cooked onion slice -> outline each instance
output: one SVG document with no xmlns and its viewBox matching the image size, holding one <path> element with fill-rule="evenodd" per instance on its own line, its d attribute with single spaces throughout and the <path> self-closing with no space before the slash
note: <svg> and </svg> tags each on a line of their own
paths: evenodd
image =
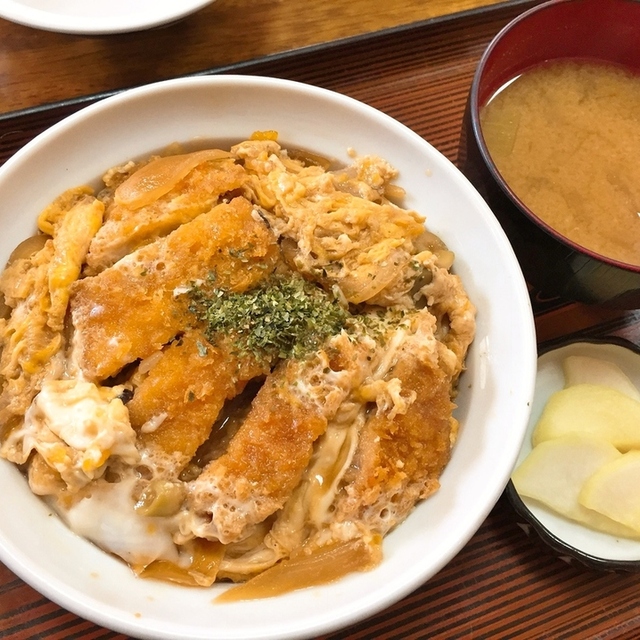
<svg viewBox="0 0 640 640">
<path fill-rule="evenodd" d="M 303 550 L 242 584 L 228 590 L 216 598 L 216 602 L 233 602 L 241 600 L 271 597 L 299 589 L 330 583 L 352 572 L 370 570 L 379 564 L 382 558 L 381 545 L 381 537 L 376 536 L 371 540 L 356 539 L 343 542 L 339 542 L 324 546 L 307 553 Z"/>
<path fill-rule="evenodd" d="M 42 249 L 49 238 L 49 236 L 42 234 L 38 234 L 29 237 L 21 242 L 17 246 L 11 253 L 6 265 L 7 267 L 17 260 L 22 259 L 27 259 Z"/>
<path fill-rule="evenodd" d="M 167 193 L 197 166 L 207 161 L 224 159 L 232 157 L 229 152 L 216 149 L 208 149 L 191 153 L 157 158 L 153 160 L 136 171 L 116 189 L 114 197 L 116 203 L 134 209 L 138 209 L 151 203 Z"/>
<path fill-rule="evenodd" d="M 165 560 L 157 560 L 143 568 L 134 568 L 139 577 L 173 582 L 185 586 L 196 586 L 209 587 L 215 582 L 221 562 L 225 552 L 224 546 L 219 543 L 196 538 L 193 543 L 192 560 L 188 567 L 179 566 L 172 562 Z"/>
<path fill-rule="evenodd" d="M 380 260 L 374 259 L 350 266 L 350 272 L 339 281 L 340 288 L 349 302 L 356 304 L 368 301 L 400 277 L 410 260 L 410 255 L 402 249 L 393 249 Z"/>
</svg>

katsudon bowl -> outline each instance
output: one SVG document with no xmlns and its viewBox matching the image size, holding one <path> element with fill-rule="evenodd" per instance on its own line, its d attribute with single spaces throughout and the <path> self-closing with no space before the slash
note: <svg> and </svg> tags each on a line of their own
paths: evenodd
<svg viewBox="0 0 640 640">
<path fill-rule="evenodd" d="M 181 79 L 138 88 L 101 101 L 54 125 L 20 150 L 0 168 L 0 259 L 6 261 L 15 246 L 34 232 L 37 214 L 63 190 L 84 183 L 97 184 L 105 170 L 133 158 L 141 158 L 174 142 L 202 146 L 208 141 L 222 146 L 247 138 L 254 131 L 275 130 L 282 145 L 300 148 L 348 165 L 354 154 L 382 156 L 399 171 L 395 182 L 406 191 L 402 205 L 424 214 L 428 228 L 442 238 L 455 255 L 454 267 L 477 309 L 477 332 L 460 379 L 455 415 L 461 423 L 458 438 L 438 491 L 420 504 L 384 540 L 382 562 L 372 571 L 351 574 L 334 582 L 270 598 L 221 603 L 214 599 L 229 586 L 218 583 L 209 588 L 191 588 L 136 578 L 124 563 L 71 532 L 43 501 L 32 494 L 21 471 L 5 460 L 0 460 L 0 559 L 17 575 L 59 605 L 98 624 L 135 637 L 161 639 L 269 639 L 308 638 L 345 627 L 370 616 L 406 596 L 443 568 L 473 536 L 503 491 L 519 451 L 527 424 L 535 380 L 536 350 L 533 321 L 527 289 L 511 246 L 487 205 L 462 174 L 424 139 L 387 115 L 343 95 L 293 82 L 257 77 L 224 76 Z"/>
</svg>

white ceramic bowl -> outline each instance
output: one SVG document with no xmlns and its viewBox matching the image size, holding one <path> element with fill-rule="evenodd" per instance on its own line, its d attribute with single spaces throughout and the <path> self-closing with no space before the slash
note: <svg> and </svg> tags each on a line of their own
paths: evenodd
<svg viewBox="0 0 640 640">
<path fill-rule="evenodd" d="M 89 34 L 99 34 L 122 33 L 157 27 L 179 19 L 196 11 L 213 2 L 214 0 L 33 0 L 0 0 L 0 17 L 21 24 L 45 30 L 68 33 Z"/>
<path fill-rule="evenodd" d="M 383 563 L 372 572 L 354 574 L 333 584 L 270 599 L 221 605 L 211 601 L 224 586 L 195 590 L 134 578 L 126 566 L 70 532 L 28 488 L 23 476 L 10 464 L 0 460 L 0 559 L 27 582 L 63 607 L 102 625 L 133 636 L 158 639 L 276 639 L 305 638 L 345 627 L 386 607 L 420 586 L 452 559 L 477 530 L 503 491 L 524 437 L 535 380 L 536 350 L 532 311 L 523 277 L 508 241 L 487 205 L 460 172 L 444 157 L 414 132 L 377 110 L 342 95 L 301 84 L 267 78 L 222 76 L 181 79 L 147 86 L 112 97 L 78 112 L 37 137 L 0 168 L 0 263 L 18 242 L 33 232 L 37 213 L 66 187 L 97 180 L 105 169 L 133 157 L 143 156 L 174 141 L 243 139 L 256 130 L 277 129 L 283 142 L 349 163 L 349 147 L 359 154 L 377 154 L 389 160 L 400 172 L 398 183 L 408 191 L 405 205 L 426 214 L 429 227 L 457 253 L 456 268 L 478 310 L 477 338 L 469 354 L 468 368 L 461 380 L 458 415 L 463 425 L 453 456 L 442 477 L 440 491 L 416 508 L 406 521 L 386 538 Z"/>
</svg>

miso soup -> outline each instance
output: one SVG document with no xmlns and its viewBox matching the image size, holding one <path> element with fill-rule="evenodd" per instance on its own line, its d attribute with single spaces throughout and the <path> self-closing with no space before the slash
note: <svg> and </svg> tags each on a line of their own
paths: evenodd
<svg viewBox="0 0 640 640">
<path fill-rule="evenodd" d="M 480 112 L 482 131 L 490 154 L 500 173 L 517 196 L 532 212 L 564 236 L 587 249 L 628 264 L 640 265 L 640 77 L 612 65 L 568 60 L 546 63 L 525 72 L 498 92 Z"/>
</svg>

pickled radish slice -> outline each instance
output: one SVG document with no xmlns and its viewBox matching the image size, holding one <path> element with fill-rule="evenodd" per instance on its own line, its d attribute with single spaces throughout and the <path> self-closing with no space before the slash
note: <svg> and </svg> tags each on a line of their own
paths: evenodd
<svg viewBox="0 0 640 640">
<path fill-rule="evenodd" d="M 608 462 L 619 458 L 622 454 L 612 445 L 605 441 L 572 434 L 564 437 L 544 442 L 535 447 L 519 467 L 512 473 L 512 480 L 519 494 L 538 500 L 558 512 L 575 519 L 578 505 L 577 497 L 585 481 L 603 465 Z"/>
<path fill-rule="evenodd" d="M 640 401 L 640 391 L 618 365 L 609 361 L 587 356 L 571 355 L 564 360 L 563 367 L 566 387 L 582 384 L 597 384 L 615 389 L 636 400 Z"/>
<path fill-rule="evenodd" d="M 595 437 L 608 441 L 622 451 L 640 447 L 640 402 L 612 388 L 593 384 L 578 384 L 561 390 L 553 394 L 546 405 L 533 433 L 532 440 L 534 447 L 544 441 L 572 433 L 578 433 Z"/>
<path fill-rule="evenodd" d="M 214 149 L 208 149 L 185 154 L 162 157 L 153 160 L 136 171 L 115 190 L 114 198 L 116 203 L 132 209 L 138 209 L 151 203 L 167 193 L 197 166 L 207 161 L 224 159 L 233 157 L 230 153 L 222 150 Z"/>
<path fill-rule="evenodd" d="M 536 500 L 563 516 L 591 527 L 617 536 L 634 537 L 634 532 L 580 504 L 578 497 L 586 481 L 603 466 L 623 456 L 611 443 L 601 440 L 573 434 L 538 444 L 512 475 L 512 480 L 516 489 L 521 496 Z"/>
<path fill-rule="evenodd" d="M 634 530 L 640 536 L 640 493 L 637 489 L 640 485 L 640 451 L 635 450 L 627 453 L 603 466 L 586 481 L 579 495 L 579 500 L 582 505 L 598 512 Z"/>
<path fill-rule="evenodd" d="M 352 572 L 370 570 L 379 564 L 382 558 L 381 539 L 376 538 L 373 542 L 369 542 L 359 539 L 336 543 L 315 550 L 310 553 L 300 552 L 296 555 L 284 560 L 251 579 L 228 590 L 216 598 L 214 602 L 233 602 L 241 600 L 272 597 L 295 590 L 330 583 Z"/>
</svg>

